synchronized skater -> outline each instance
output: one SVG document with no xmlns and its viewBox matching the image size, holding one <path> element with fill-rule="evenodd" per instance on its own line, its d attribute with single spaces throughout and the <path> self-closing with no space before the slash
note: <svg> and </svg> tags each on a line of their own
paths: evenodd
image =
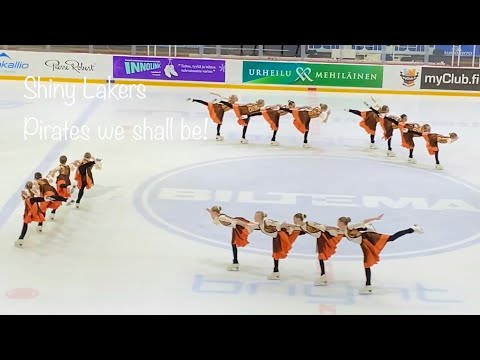
<svg viewBox="0 0 480 360">
<path fill-rule="evenodd" d="M 78 208 L 85 189 L 89 189 L 94 185 L 93 181 L 92 168 L 101 169 L 101 159 L 94 159 L 91 154 L 87 152 L 82 159 L 69 164 L 66 156 L 62 155 L 59 160 L 60 164 L 49 172 L 45 178 L 40 172 L 36 172 L 32 181 L 28 181 L 21 193 L 21 197 L 24 203 L 23 223 L 21 233 L 18 240 L 13 244 L 21 249 L 24 245 L 24 239 L 28 229 L 28 225 L 33 222 L 37 224 L 37 232 L 43 232 L 43 224 L 47 216 L 46 211 L 51 208 L 50 220 L 54 220 L 57 209 L 64 203 L 68 206 L 72 204 L 75 200 L 69 200 L 73 194 L 76 188 L 80 189 L 76 202 Z M 76 170 L 75 180 L 77 184 L 73 186 L 69 176 L 73 170 Z M 54 177 L 58 173 L 56 180 Z"/>
<path fill-rule="evenodd" d="M 305 221 L 307 216 L 304 214 L 298 213 L 293 216 L 293 224 L 287 224 L 285 223 L 282 225 L 290 231 L 299 231 L 300 235 L 308 234 L 316 239 L 316 248 L 321 272 L 319 278 L 313 283 L 317 286 L 327 285 L 327 279 L 325 271 L 325 263 L 330 257 L 336 253 L 336 248 L 342 237 L 338 232 L 336 227 L 329 226 L 311 221 Z"/>
<path fill-rule="evenodd" d="M 214 206 L 208 210 L 213 220 L 214 224 L 232 227 L 232 246 L 234 257 L 233 264 L 228 267 L 229 271 L 240 271 L 237 254 L 237 246 L 243 247 L 248 244 L 248 235 L 254 231 L 259 230 L 272 239 L 272 256 L 274 260 L 274 270 L 267 278 L 271 280 L 280 280 L 279 265 L 279 260 L 286 258 L 298 236 L 308 234 L 316 239 L 316 249 L 321 271 L 319 278 L 314 281 L 314 286 L 324 286 L 328 284 L 324 263 L 336 253 L 337 246 L 343 237 L 352 242 L 360 245 L 363 255 L 363 263 L 366 279 L 365 286 L 361 289 L 360 294 L 373 294 L 371 279 L 371 267 L 380 262 L 380 254 L 388 242 L 392 242 L 406 235 L 415 233 L 423 234 L 424 230 L 418 224 L 390 235 L 377 232 L 371 223 L 383 219 L 383 214 L 375 217 L 366 219 L 360 222 L 352 224 L 350 217 L 339 217 L 336 226 L 330 226 L 311 221 L 305 221 L 307 215 L 298 213 L 293 216 L 293 224 L 267 219 L 267 214 L 262 211 L 256 211 L 253 222 L 241 217 L 234 218 L 221 213 L 221 207 Z"/>
<path fill-rule="evenodd" d="M 238 96 L 232 95 L 226 98 L 220 96 L 211 102 L 189 98 L 188 101 L 200 103 L 208 107 L 210 117 L 217 125 L 217 133 L 216 140 L 223 142 L 224 138 L 219 134 L 225 112 L 233 109 L 239 125 L 243 127 L 241 139 L 241 144 L 249 144 L 246 135 L 251 118 L 262 115 L 269 125 L 273 133 L 269 145 L 278 146 L 277 135 L 280 125 L 280 118 L 288 114 L 292 115 L 294 127 L 303 135 L 303 147 L 309 148 L 308 138 L 311 120 L 320 118 L 322 123 L 326 123 L 330 115 L 330 111 L 327 105 L 322 103 L 315 107 L 305 106 L 299 106 L 290 99 L 286 105 L 281 104 L 265 106 L 265 101 L 261 99 L 252 103 L 238 104 Z M 392 147 L 392 140 L 396 129 L 401 135 L 401 146 L 409 150 L 408 163 L 416 164 L 413 154 L 415 145 L 414 137 L 422 137 L 426 142 L 426 147 L 429 154 L 435 156 L 435 167 L 438 171 L 443 169 L 438 157 L 439 153 L 438 144 L 452 143 L 458 140 L 458 135 L 453 131 L 447 136 L 430 132 L 432 127 L 428 124 L 410 123 L 406 114 L 397 116 L 390 113 L 390 107 L 386 105 L 380 105 L 374 98 L 372 106 L 365 102 L 367 110 L 344 109 L 347 111 L 360 117 L 359 126 L 369 135 L 370 149 L 378 149 L 375 142 L 379 123 L 383 133 L 382 139 L 386 141 L 387 149 L 386 153 L 388 157 L 396 157 Z"/>
</svg>

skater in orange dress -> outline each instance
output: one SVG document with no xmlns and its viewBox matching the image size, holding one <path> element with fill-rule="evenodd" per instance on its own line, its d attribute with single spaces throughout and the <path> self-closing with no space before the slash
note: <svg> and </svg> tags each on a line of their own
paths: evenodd
<svg viewBox="0 0 480 360">
<path fill-rule="evenodd" d="M 416 137 L 421 137 L 424 132 L 428 133 L 432 130 L 429 124 L 408 123 L 408 119 L 406 114 L 402 114 L 398 120 L 390 116 L 385 116 L 385 124 L 392 123 L 392 127 L 396 126 L 399 130 L 401 135 L 401 146 L 409 150 L 408 162 L 412 164 L 417 163 L 413 156 L 415 146 L 414 139 Z"/>
<path fill-rule="evenodd" d="M 458 140 L 459 137 L 456 133 L 452 132 L 447 136 L 434 133 L 429 133 L 425 132 L 421 134 L 425 140 L 427 149 L 430 155 L 434 155 L 436 163 L 435 168 L 438 170 L 443 170 L 443 166 L 439 163 L 439 149 L 438 145 L 443 144 L 452 143 Z"/>
<path fill-rule="evenodd" d="M 383 219 L 383 214 L 376 217 L 363 220 L 362 222 L 354 224 L 350 224 L 352 220 L 348 217 L 343 217 L 339 218 L 337 224 L 338 230 L 338 234 L 341 234 L 349 240 L 361 246 L 364 257 L 364 264 L 366 279 L 365 287 L 360 292 L 360 294 L 371 294 L 373 291 L 371 283 L 371 267 L 380 261 L 379 255 L 387 243 L 394 241 L 399 238 L 408 234 L 416 233 L 423 234 L 423 229 L 418 225 L 414 225 L 407 229 L 399 231 L 392 235 L 383 234 L 376 232 L 370 222 Z"/>
<path fill-rule="evenodd" d="M 387 156 L 391 157 L 395 157 L 397 155 L 393 151 L 391 144 L 393 134 L 394 130 L 398 129 L 398 124 L 407 122 L 407 115 L 403 113 L 400 117 L 392 114 L 384 114 L 372 107 L 369 108 L 378 116 L 378 120 L 383 130 L 383 139 L 387 141 Z M 367 106 L 369 104 L 365 103 Z"/>
<path fill-rule="evenodd" d="M 265 106 L 265 101 L 262 99 L 260 99 L 255 102 L 256 103 L 240 104 L 237 103 L 233 104 L 233 109 L 236 115 L 238 124 L 242 126 L 243 128 L 242 136 L 241 141 L 242 144 L 248 144 L 248 140 L 246 139 L 246 135 L 249 123 L 251 117 L 262 115 L 261 109 Z"/>
<path fill-rule="evenodd" d="M 211 209 L 206 209 L 212 218 L 214 225 L 221 225 L 232 228 L 232 237 L 231 242 L 233 254 L 233 263 L 226 269 L 229 271 L 239 271 L 238 252 L 238 247 L 244 247 L 249 244 L 248 237 L 251 232 L 255 224 L 244 218 L 240 217 L 232 217 L 225 214 L 221 213 L 222 208 L 219 206 L 213 206 Z"/>
<path fill-rule="evenodd" d="M 349 109 L 348 112 L 352 113 L 361 117 L 362 119 L 358 125 L 363 128 L 370 136 L 370 149 L 376 149 L 375 142 L 375 137 L 376 133 L 377 123 L 383 121 L 382 116 L 390 112 L 388 105 L 379 106 L 377 105 L 378 110 L 370 106 L 369 110 L 363 111 Z"/>
<path fill-rule="evenodd" d="M 282 223 L 278 221 L 267 219 L 267 214 L 262 211 L 256 211 L 254 220 L 256 224 L 252 228 L 252 230 L 259 230 L 266 235 L 272 238 L 272 256 L 274 260 L 274 266 L 273 273 L 268 276 L 269 280 L 280 280 L 279 267 L 279 260 L 287 257 L 289 252 L 291 249 L 293 244 L 300 233 L 299 231 L 288 232 L 287 228 L 282 228 Z"/>
<path fill-rule="evenodd" d="M 319 106 L 313 107 L 301 107 L 292 109 L 284 108 L 280 108 L 283 110 L 293 114 L 294 119 L 293 124 L 304 136 L 303 147 L 308 149 L 310 146 L 308 143 L 309 126 L 312 119 L 321 117 L 323 122 L 323 123 L 327 123 L 330 112 L 326 104 L 320 104 Z"/>
<path fill-rule="evenodd" d="M 325 266 L 324 261 L 328 260 L 333 255 L 336 253 L 336 247 L 344 235 L 339 234 L 336 227 L 327 226 L 322 224 L 311 221 L 305 221 L 307 216 L 304 214 L 298 213 L 294 215 L 293 220 L 294 224 L 282 224 L 282 227 L 292 230 L 300 231 L 300 235 L 306 234 L 310 235 L 316 239 L 316 246 L 321 272 L 319 279 L 315 280 L 314 285 L 317 286 L 323 286 L 327 285 L 327 278 L 325 272 Z"/>
<path fill-rule="evenodd" d="M 45 213 L 47 206 L 46 204 L 56 200 L 62 200 L 61 197 L 50 197 L 36 196 L 34 192 L 34 184 L 32 181 L 28 181 L 25 186 L 21 193 L 22 200 L 24 201 L 23 226 L 18 240 L 16 240 L 14 245 L 21 248 L 24 244 L 24 238 L 28 230 L 28 225 L 33 222 L 38 223 L 37 230 L 41 231 L 41 227 L 45 219 Z"/>
<path fill-rule="evenodd" d="M 62 202 L 67 202 L 69 199 L 59 195 L 56 189 L 52 186 L 47 178 L 43 178 L 41 173 L 37 172 L 34 176 L 34 193 L 38 196 L 45 198 L 50 198 L 51 201 L 41 203 L 40 205 L 45 215 L 47 210 L 47 209 L 51 209 L 54 215 L 56 211 L 62 204 Z M 43 224 L 39 224 L 36 231 L 42 232 L 42 228 Z M 67 205 L 71 205 L 68 202 Z"/>
<path fill-rule="evenodd" d="M 268 123 L 273 131 L 273 135 L 270 144 L 273 146 L 277 146 L 280 144 L 276 141 L 276 137 L 279 127 L 279 118 L 289 113 L 281 108 L 286 108 L 291 110 L 296 108 L 296 106 L 294 101 L 289 100 L 287 105 L 279 105 L 267 106 L 262 109 L 261 112 L 264 118 Z"/>
<path fill-rule="evenodd" d="M 90 189 L 94 184 L 93 176 L 92 171 L 92 167 L 100 171 L 102 167 L 101 159 L 95 159 L 88 151 L 84 156 L 82 160 L 78 160 L 73 163 L 77 167 L 75 177 L 76 184 L 79 191 L 76 202 L 76 207 L 79 208 L 81 200 L 84 194 L 85 189 Z"/>
<path fill-rule="evenodd" d="M 76 168 L 73 164 L 67 164 L 67 157 L 64 155 L 62 155 L 59 160 L 60 164 L 49 172 L 48 177 L 54 178 L 58 172 L 58 176 L 56 178 L 56 189 L 59 195 L 65 198 L 70 198 L 75 191 L 76 185 L 72 185 L 70 178 L 71 171 L 72 171 Z M 50 219 L 54 220 L 56 210 L 52 210 Z M 69 204 L 74 201 L 70 200 Z"/>
<path fill-rule="evenodd" d="M 225 113 L 230 110 L 233 109 L 233 105 L 238 102 L 238 96 L 234 95 L 229 96 L 231 97 L 225 99 L 226 101 L 220 99 L 216 99 L 211 102 L 207 102 L 202 100 L 189 98 L 187 101 L 195 102 L 199 103 L 208 107 L 209 115 L 212 121 L 217 124 L 217 130 L 216 141 L 222 141 L 225 139 L 221 134 L 221 127 L 223 123 L 223 118 Z"/>
</svg>

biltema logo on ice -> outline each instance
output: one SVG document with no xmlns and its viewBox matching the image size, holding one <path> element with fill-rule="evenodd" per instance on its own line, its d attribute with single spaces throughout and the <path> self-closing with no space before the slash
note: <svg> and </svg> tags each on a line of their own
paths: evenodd
<svg viewBox="0 0 480 360">
<path fill-rule="evenodd" d="M 125 61 L 124 65 L 126 74 L 129 75 L 137 73 L 145 72 L 153 70 L 156 70 L 161 68 L 161 62 L 159 61 Z"/>
<path fill-rule="evenodd" d="M 390 234 L 418 223 L 426 229 L 422 237 L 401 240 L 385 248 L 383 258 L 411 257 L 445 252 L 471 245 L 480 239 L 480 233 L 477 225 L 480 214 L 480 190 L 460 181 L 432 171 L 410 168 L 400 165 L 380 163 L 370 159 L 317 156 L 278 155 L 274 157 L 267 156 L 251 158 L 228 159 L 196 164 L 158 175 L 137 189 L 136 204 L 140 212 L 152 223 L 186 238 L 215 246 L 226 248 L 230 247 L 228 229 L 213 225 L 204 208 L 214 205 L 222 206 L 226 214 L 251 219 L 257 210 L 265 210 L 273 220 L 292 221 L 293 214 L 300 212 L 307 214 L 309 219 L 334 226 L 339 216 L 349 216 L 356 221 L 385 212 L 385 220 L 374 224 L 379 232 Z M 312 258 L 315 254 L 314 240 L 305 235 L 295 243 L 291 256 L 301 258 Z M 267 241 L 262 234 L 254 231 L 251 235 L 251 243 L 243 251 L 271 255 L 271 242 Z M 361 259 L 361 252 L 358 247 L 342 244 L 334 258 L 341 260 Z M 319 170 L 312 174 L 312 164 L 319 164 L 329 172 Z M 392 179 L 405 179 L 408 175 L 408 183 L 392 182 Z M 455 232 L 449 233 L 449 224 L 455 224 Z M 205 174 L 215 174 L 215 181 Z"/>
<path fill-rule="evenodd" d="M 400 76 L 403 81 L 402 85 L 407 87 L 411 87 L 415 86 L 415 82 L 417 79 L 419 75 L 417 69 L 413 68 L 405 68 L 401 73 L 400 71 Z"/>
<path fill-rule="evenodd" d="M 15 72 L 15 70 L 24 70 L 29 68 L 29 64 L 21 61 L 17 61 L 13 60 L 12 59 L 7 53 L 1 53 L 0 56 L 0 71 L 4 70 L 6 72 Z"/>
</svg>

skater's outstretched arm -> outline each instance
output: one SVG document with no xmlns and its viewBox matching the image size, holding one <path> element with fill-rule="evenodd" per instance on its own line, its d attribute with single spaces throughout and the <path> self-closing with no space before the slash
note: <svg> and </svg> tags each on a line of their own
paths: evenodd
<svg viewBox="0 0 480 360">
<path fill-rule="evenodd" d="M 421 136 L 422 136 L 422 133 L 414 130 L 406 129 L 405 127 L 404 132 L 409 132 L 416 135 Z"/>
<path fill-rule="evenodd" d="M 361 227 L 374 221 L 380 220 L 382 219 L 384 214 L 382 214 L 376 217 L 364 219 L 362 222 L 354 224 L 350 224 L 347 226 L 351 229 L 354 229 L 360 227 Z"/>
<path fill-rule="evenodd" d="M 286 230 L 290 229 L 297 230 L 301 230 L 301 227 L 298 225 L 288 223 L 284 222 L 281 224 L 281 228 L 288 229 Z"/>
<path fill-rule="evenodd" d="M 363 220 L 363 223 L 366 224 L 370 223 L 374 221 L 381 220 L 383 218 L 384 214 L 381 214 L 377 216 L 372 218 L 368 218 Z"/>
<path fill-rule="evenodd" d="M 224 101 L 220 101 L 220 103 L 232 109 L 233 109 L 233 104 L 232 104 L 229 102 Z"/>
<path fill-rule="evenodd" d="M 339 230 L 338 227 L 332 226 L 325 226 L 325 228 L 327 231 L 330 230 L 334 230 L 338 231 Z"/>
<path fill-rule="evenodd" d="M 445 143 L 450 143 L 454 142 L 458 140 L 458 137 L 456 133 L 450 133 L 449 136 L 439 135 L 438 136 L 438 143 L 447 144 Z"/>
<path fill-rule="evenodd" d="M 384 119 L 391 122 L 396 125 L 398 126 L 399 125 L 399 121 L 393 118 L 386 116 L 385 115 Z"/>
</svg>

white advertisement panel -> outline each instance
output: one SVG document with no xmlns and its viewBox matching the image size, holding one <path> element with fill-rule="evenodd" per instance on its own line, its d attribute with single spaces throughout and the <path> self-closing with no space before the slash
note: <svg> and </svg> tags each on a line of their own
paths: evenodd
<svg viewBox="0 0 480 360">
<path fill-rule="evenodd" d="M 405 64 L 406 65 L 385 65 L 384 67 L 383 84 L 382 88 L 386 90 L 419 90 L 421 82 L 421 66 L 417 66 Z"/>
<path fill-rule="evenodd" d="M 46 52 L 45 53 L 16 51 L 0 50 L 0 75 L 21 76 L 34 76 L 58 78 L 93 79 L 106 79 L 113 74 L 113 57 L 109 55 L 79 54 L 75 53 L 68 53 Z"/>
</svg>

